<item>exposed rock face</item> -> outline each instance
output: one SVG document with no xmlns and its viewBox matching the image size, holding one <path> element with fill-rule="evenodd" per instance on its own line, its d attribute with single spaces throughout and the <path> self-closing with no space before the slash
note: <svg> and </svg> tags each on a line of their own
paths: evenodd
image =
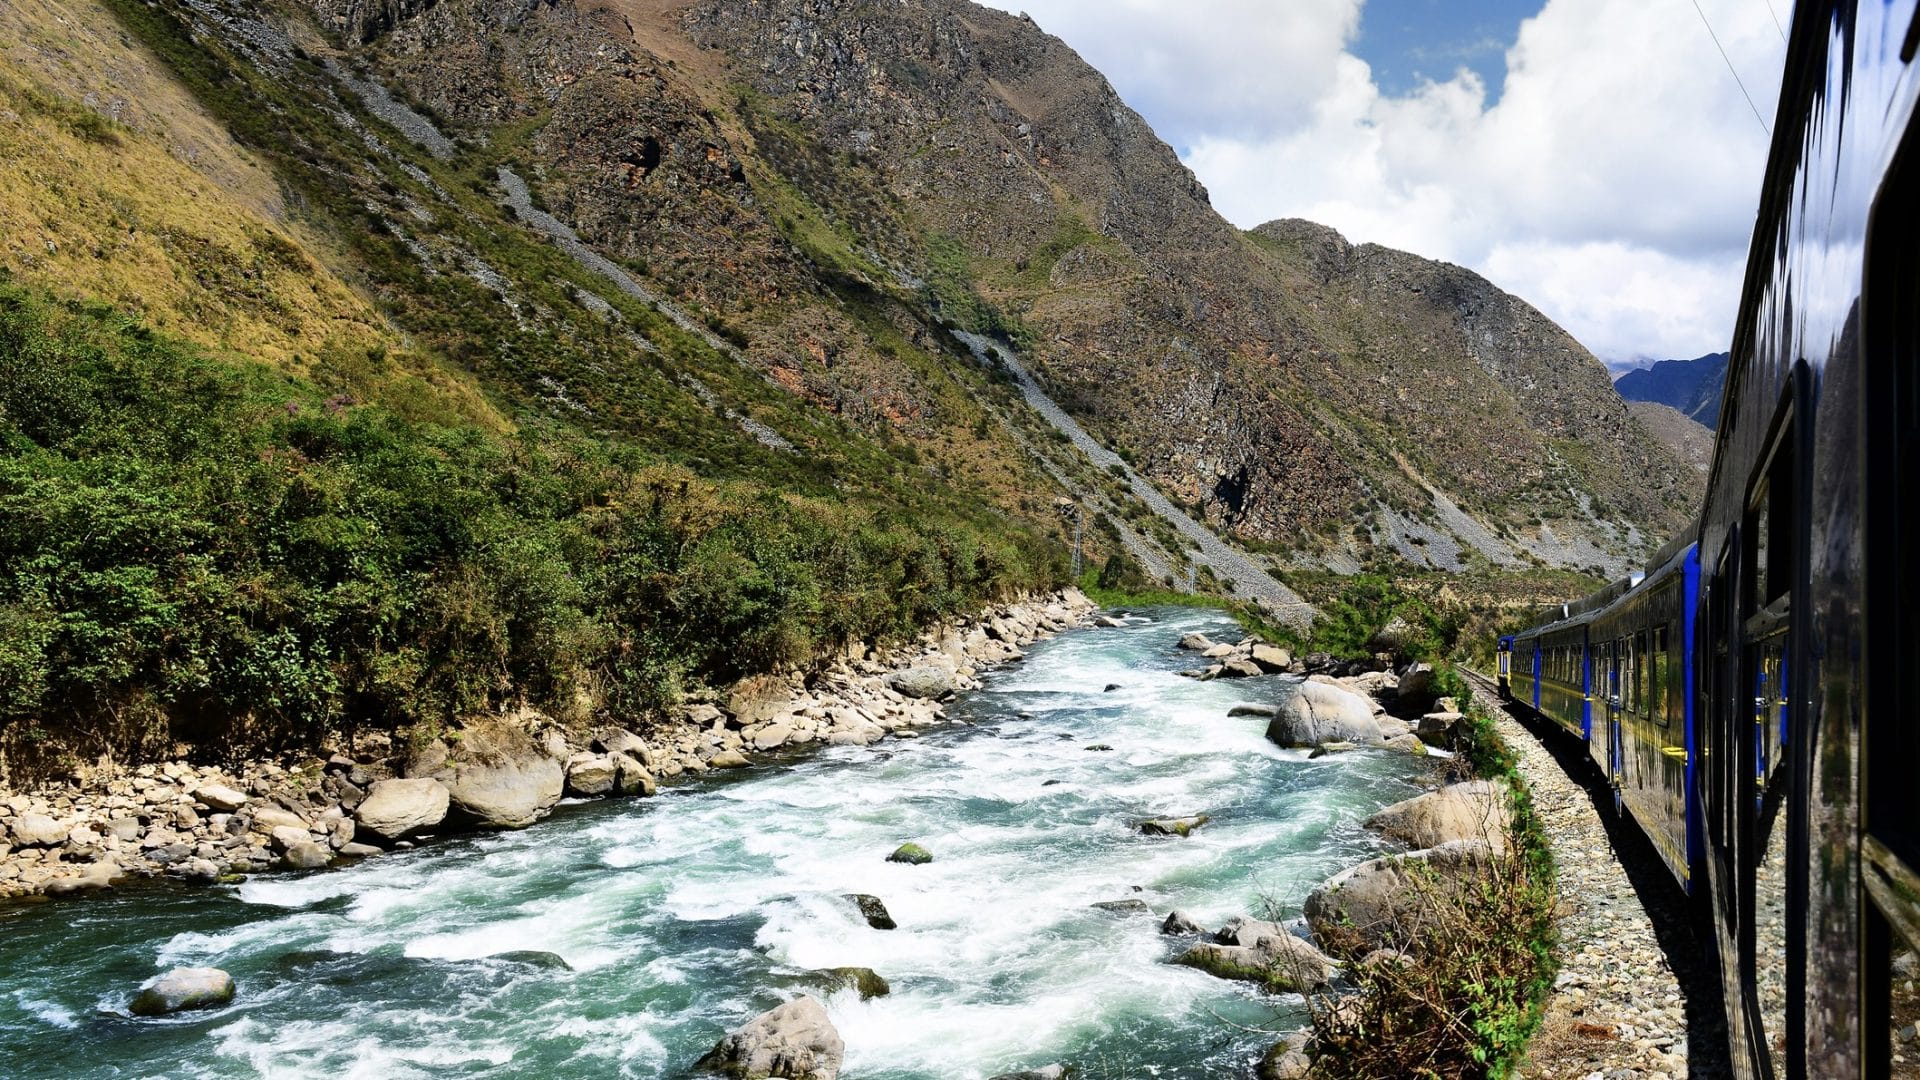
<svg viewBox="0 0 1920 1080">
<path fill-rule="evenodd" d="M 1359 957 L 1382 948 L 1395 949 L 1416 946 L 1418 913 L 1435 898 L 1452 903 L 1488 865 L 1494 854 L 1484 841 L 1460 841 L 1406 854 L 1371 860 L 1341 872 L 1314 890 L 1305 903 L 1305 915 L 1316 939 L 1336 957 Z"/>
<path fill-rule="evenodd" d="M 1456 841 L 1486 841 L 1498 852 L 1506 851 L 1510 829 L 1509 800 L 1505 786 L 1495 781 L 1480 780 L 1458 783 L 1386 807 L 1368 819 L 1365 826 L 1421 850 Z"/>
<path fill-rule="evenodd" d="M 1374 707 L 1370 700 L 1359 695 L 1322 682 L 1308 681 L 1300 684 L 1295 692 L 1282 702 L 1267 729 L 1267 737 L 1281 747 L 1303 748 L 1341 742 L 1369 745 L 1381 742 L 1381 729 L 1375 721 Z"/>
<path fill-rule="evenodd" d="M 176 968 L 146 984 L 128 1007 L 137 1016 L 160 1016 L 186 1010 L 212 1008 L 231 1002 L 235 994 L 235 983 L 227 972 L 213 968 Z"/>
<path fill-rule="evenodd" d="M 788 1080 L 837 1080 L 844 1054 L 844 1044 L 819 1001 L 804 995 L 763 1014 L 726 1036 L 695 1067 L 746 1080 L 781 1078 Z"/>
<path fill-rule="evenodd" d="M 374 784 L 355 812 L 359 828 L 379 838 L 390 842 L 437 827 L 448 816 L 450 796 L 447 788 L 436 780 L 427 778 L 382 780 Z"/>
</svg>

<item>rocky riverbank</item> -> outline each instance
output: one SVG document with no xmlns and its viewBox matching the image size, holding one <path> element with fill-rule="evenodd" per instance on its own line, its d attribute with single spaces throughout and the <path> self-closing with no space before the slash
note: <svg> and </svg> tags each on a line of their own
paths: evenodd
<svg viewBox="0 0 1920 1080">
<path fill-rule="evenodd" d="M 175 760 L 126 768 L 104 766 L 62 786 L 0 796 L 0 898 L 67 895 L 101 889 L 131 878 L 166 877 L 205 884 L 275 869 L 308 870 L 410 846 L 463 830 L 524 827 L 544 817 L 563 797 L 651 796 L 662 783 L 684 782 L 712 771 L 747 767 L 793 747 L 866 744 L 907 737 L 944 720 L 943 698 L 976 686 L 979 671 L 1022 658 L 1022 647 L 1094 619 L 1095 605 L 1075 589 L 996 606 L 971 619 L 937 627 L 906 646 L 877 649 L 856 646 L 817 668 L 747 679 L 716 699 L 687 704 L 644 734 L 612 725 L 577 731 L 532 711 L 475 720 L 440 735 L 403 742 L 377 732 L 303 759 L 255 761 L 233 769 Z"/>
</svg>

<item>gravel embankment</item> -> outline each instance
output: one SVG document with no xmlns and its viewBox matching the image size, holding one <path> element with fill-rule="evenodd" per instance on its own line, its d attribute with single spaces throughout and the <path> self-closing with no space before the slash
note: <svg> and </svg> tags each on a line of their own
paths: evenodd
<svg viewBox="0 0 1920 1080">
<path fill-rule="evenodd" d="M 1615 819 L 1610 794 L 1580 756 L 1580 746 L 1545 726 L 1524 723 L 1498 708 L 1492 710 L 1500 735 L 1516 754 L 1555 854 L 1561 903 L 1560 972 L 1541 1027 L 1517 1076 L 1550 1080 L 1624 1080 L 1630 1078 L 1720 1077 L 1727 1074 L 1713 977 L 1695 945 L 1685 897 L 1632 822 Z M 1475 678 L 1476 696 L 1489 703 L 1497 701 L 1492 685 Z"/>
</svg>

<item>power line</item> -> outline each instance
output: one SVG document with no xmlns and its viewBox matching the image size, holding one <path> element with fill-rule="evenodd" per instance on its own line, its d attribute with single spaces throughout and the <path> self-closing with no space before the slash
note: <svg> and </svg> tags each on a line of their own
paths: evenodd
<svg viewBox="0 0 1920 1080">
<path fill-rule="evenodd" d="M 1706 15 L 1700 6 L 1698 0 L 1693 0 L 1693 6 L 1701 19 L 1728 69 L 1734 78 L 1757 120 L 1771 139 L 1771 128 L 1762 116 L 1733 65 Z"/>
<path fill-rule="evenodd" d="M 1783 27 L 1773 6 L 1772 0 L 1763 0 L 1776 27 L 1776 29 L 1783 43 L 1787 42 Z"/>
</svg>

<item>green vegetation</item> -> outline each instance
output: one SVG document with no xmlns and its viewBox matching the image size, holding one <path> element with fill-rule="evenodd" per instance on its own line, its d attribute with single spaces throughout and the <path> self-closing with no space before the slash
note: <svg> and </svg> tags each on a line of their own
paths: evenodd
<svg viewBox="0 0 1920 1080">
<path fill-rule="evenodd" d="M 1463 574 L 1415 571 L 1402 565 L 1379 564 L 1356 576 L 1301 572 L 1275 574 L 1321 611 L 1307 640 L 1285 639 L 1309 651 L 1323 651 L 1345 658 L 1363 658 L 1377 651 L 1393 651 L 1400 660 L 1457 660 L 1479 663 L 1497 635 L 1528 624 L 1541 604 L 1584 596 L 1605 584 L 1598 579 L 1565 570 L 1535 569 L 1522 571 L 1489 569 Z"/>
<path fill-rule="evenodd" d="M 1419 938 L 1403 963 L 1360 964 L 1348 970 L 1360 994 L 1339 1001 L 1329 996 L 1313 1002 L 1315 1075 L 1337 1080 L 1394 1076 L 1448 1078 L 1510 1077 L 1539 1022 L 1556 973 L 1556 873 L 1550 845 L 1513 753 L 1455 671 L 1443 667 L 1442 686 L 1459 699 L 1466 717 L 1457 740 L 1455 762 L 1479 777 L 1505 781 L 1511 797 L 1510 856 L 1497 858 L 1469 889 L 1435 887 L 1424 891 Z"/>
<path fill-rule="evenodd" d="M 530 703 L 566 718 L 643 718 L 693 687 L 801 661 L 840 642 L 904 637 L 933 620 L 1061 580 L 1058 551 L 1001 519 L 852 499 L 814 499 L 743 481 L 714 483 L 619 442 L 534 422 L 508 437 L 467 422 L 419 420 L 256 366 L 207 356 L 106 307 L 67 304 L 0 281 L 0 735 L 15 771 L 58 768 L 60 754 L 162 754 L 183 740 L 210 750 L 313 744 L 340 727 L 444 723 L 509 704 Z"/>
</svg>

